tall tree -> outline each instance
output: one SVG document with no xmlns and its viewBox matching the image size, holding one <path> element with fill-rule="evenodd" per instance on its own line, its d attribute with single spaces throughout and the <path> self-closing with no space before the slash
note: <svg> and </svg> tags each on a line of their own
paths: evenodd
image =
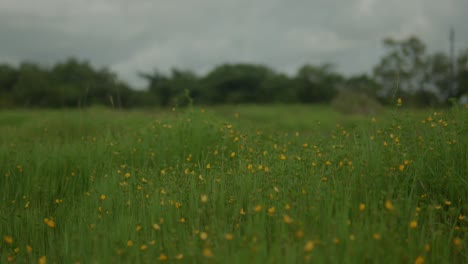
<svg viewBox="0 0 468 264">
<path fill-rule="evenodd" d="M 139 73 L 139 76 L 144 79 L 148 82 L 148 89 L 151 94 L 154 94 L 157 100 L 157 104 L 164 107 L 169 106 L 173 93 L 169 84 L 169 77 L 168 77 L 157 70 L 155 70 L 151 73 Z"/>
<path fill-rule="evenodd" d="M 23 62 L 18 69 L 18 79 L 13 88 L 13 93 L 14 99 L 17 105 L 27 107 L 56 107 L 60 106 L 59 92 L 51 83 L 51 76 L 49 71 L 40 67 L 39 65 L 28 62 Z"/>
<path fill-rule="evenodd" d="M 14 105 L 13 96 L 13 89 L 17 81 L 18 75 L 18 73 L 16 69 L 8 65 L 4 64 L 3 64 L 1 65 L 0 66 L 0 107 L 9 107 Z"/>
<path fill-rule="evenodd" d="M 216 67 L 202 79 L 203 88 L 203 97 L 205 102 L 210 103 L 249 103 L 258 102 L 263 92 L 260 91 L 264 81 L 275 74 L 271 69 L 263 65 L 249 64 L 227 64 Z"/>
<path fill-rule="evenodd" d="M 391 96 L 397 92 L 397 88 L 401 91 L 407 93 L 414 93 L 419 90 L 424 89 L 424 86 L 427 80 L 427 65 L 426 46 L 420 39 L 415 36 L 409 36 L 411 37 L 401 40 L 397 40 L 390 38 L 384 39 L 384 46 L 388 53 L 381 59 L 379 63 L 374 69 L 374 75 L 376 79 L 382 87 L 381 93 L 385 96 Z"/>
<path fill-rule="evenodd" d="M 378 96 L 378 92 L 381 88 L 381 86 L 377 83 L 375 79 L 371 77 L 366 74 L 361 74 L 359 75 L 351 76 L 351 77 L 347 79 L 344 83 L 344 87 L 346 90 L 358 93 L 365 94 L 373 98 L 377 98 Z"/>
<path fill-rule="evenodd" d="M 468 49 L 466 49 L 461 52 L 460 53 L 457 59 L 456 64 L 456 75 L 457 85 L 455 90 L 453 93 L 454 97 L 460 98 L 460 97 L 464 96 L 468 97 Z"/>
<path fill-rule="evenodd" d="M 57 63 L 52 69 L 51 73 L 53 76 L 54 85 L 58 88 L 61 94 L 61 100 L 62 106 L 70 107 L 75 106 L 81 107 L 87 105 L 91 87 L 94 85 L 95 71 L 88 62 L 81 62 L 74 58 L 70 58 L 65 61 Z"/>
<path fill-rule="evenodd" d="M 439 52 L 428 56 L 427 74 L 426 77 L 428 86 L 432 92 L 437 94 L 441 101 L 444 101 L 453 95 L 451 90 L 452 82 L 452 78 L 450 60 L 448 56 L 441 52 Z"/>
<path fill-rule="evenodd" d="M 344 80 L 343 76 L 335 72 L 333 64 L 324 64 L 320 66 L 305 65 L 300 68 L 295 78 L 295 88 L 297 91 L 298 98 L 300 102 L 305 103 L 330 102 L 336 94 L 339 88 L 342 84 Z"/>
</svg>

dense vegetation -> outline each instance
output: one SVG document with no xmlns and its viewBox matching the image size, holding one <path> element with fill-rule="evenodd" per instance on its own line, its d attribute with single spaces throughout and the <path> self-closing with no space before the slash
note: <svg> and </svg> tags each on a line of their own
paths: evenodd
<svg viewBox="0 0 468 264">
<path fill-rule="evenodd" d="M 99 108 L 67 110 L 4 111 L 0 113 L 0 262 L 42 263 L 151 263 L 157 261 L 202 263 L 467 263 L 468 223 L 468 185 L 466 177 L 468 170 L 468 109 L 459 106 L 440 112 L 421 110 L 408 112 L 399 99 L 398 106 L 374 117 L 344 116 L 323 106 L 219 106 L 215 108 L 176 110 L 167 112 L 115 111 Z"/>
<path fill-rule="evenodd" d="M 173 69 L 171 73 L 164 74 L 156 70 L 138 74 L 149 83 L 145 89 L 136 89 L 118 78 L 116 74 L 107 69 L 96 69 L 88 62 L 70 58 L 51 67 L 46 67 L 30 62 L 25 62 L 16 67 L 5 64 L 0 65 L 0 108 L 34 107 L 57 108 L 79 108 L 94 105 L 102 105 L 119 108 L 154 106 L 182 106 L 194 103 L 206 105 L 219 104 L 258 103 L 328 103 L 337 97 L 363 103 L 353 107 L 369 112 L 366 108 L 377 104 L 387 104 L 399 97 L 403 99 L 407 105 L 426 106 L 449 105 L 449 99 L 459 100 L 463 97 L 467 100 L 468 82 L 468 50 L 461 52 L 453 61 L 444 53 L 427 54 L 425 45 L 416 36 L 401 40 L 388 39 L 384 41 L 387 53 L 374 68 L 373 76 L 365 74 L 347 77 L 335 71 L 331 65 L 305 65 L 299 68 L 294 76 L 289 76 L 274 70 L 264 65 L 248 64 L 226 64 L 218 66 L 204 76 L 200 76 L 189 70 Z M 344 105 L 340 100 L 336 105 Z"/>
</svg>

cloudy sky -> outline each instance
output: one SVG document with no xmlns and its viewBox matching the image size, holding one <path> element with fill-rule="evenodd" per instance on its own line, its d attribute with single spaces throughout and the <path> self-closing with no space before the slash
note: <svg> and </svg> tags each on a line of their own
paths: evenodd
<svg viewBox="0 0 468 264">
<path fill-rule="evenodd" d="M 457 49 L 468 48 L 468 0 L 232 0 L 31 0 L 0 0 L 0 63 L 16 64 L 21 61 L 28 60 L 50 65 L 72 56 L 89 61 L 97 67 L 107 66 L 118 73 L 121 78 L 137 86 L 144 85 L 135 72 L 157 69 L 167 71 L 173 67 L 189 69 L 201 74 L 205 73 L 221 63 L 249 62 L 266 64 L 281 72 L 293 74 L 300 65 L 307 63 L 316 64 L 333 62 L 342 73 L 351 74 L 369 71 L 378 61 L 383 52 L 382 39 L 386 37 L 403 38 L 415 33 L 426 43 L 430 51 L 448 51 L 449 46 L 448 37 L 450 26 L 454 27 L 456 34 L 456 45 Z"/>
</svg>

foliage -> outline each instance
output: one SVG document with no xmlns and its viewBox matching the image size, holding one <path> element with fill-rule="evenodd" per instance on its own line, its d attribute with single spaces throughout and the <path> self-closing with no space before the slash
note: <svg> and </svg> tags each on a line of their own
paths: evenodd
<svg viewBox="0 0 468 264">
<path fill-rule="evenodd" d="M 300 68 L 295 79 L 297 87 L 299 101 L 303 103 L 329 102 L 335 95 L 344 79 L 341 75 L 333 71 L 333 66 L 329 64 L 325 64 L 318 67 L 310 65 L 306 65 Z"/>
<path fill-rule="evenodd" d="M 386 53 L 374 68 L 373 76 L 362 74 L 346 77 L 336 71 L 332 64 L 313 65 L 307 64 L 300 67 L 294 75 L 287 75 L 264 65 L 244 63 L 226 63 L 216 67 L 204 75 L 200 76 L 190 70 L 173 68 L 168 74 L 155 69 L 151 72 L 140 72 L 139 76 L 148 82 L 145 90 L 136 90 L 118 78 L 117 74 L 106 68 L 97 69 L 88 62 L 70 58 L 51 67 L 45 67 L 32 62 L 23 62 L 17 67 L 4 64 L 0 64 L 0 108 L 28 107 L 37 108 L 81 108 L 96 105 L 118 108 L 145 107 L 158 106 L 165 107 L 199 105 L 237 104 L 300 103 L 307 104 L 320 103 L 329 103 L 342 91 L 346 90 L 375 99 L 384 104 L 394 104 L 397 97 L 414 106 L 448 106 L 451 102 L 467 98 L 468 84 L 468 50 L 460 52 L 457 58 L 450 58 L 443 52 L 427 54 L 425 45 L 417 36 L 411 36 L 405 39 L 398 40 L 390 38 L 383 40 Z"/>
<path fill-rule="evenodd" d="M 382 107 L 380 103 L 374 98 L 364 93 L 355 92 L 351 91 L 344 90 L 339 92 L 337 96 L 335 97 L 331 103 L 332 107 L 337 110 L 343 113 L 348 114 L 364 114 L 368 115 L 372 114 L 374 115 L 380 111 Z"/>
<path fill-rule="evenodd" d="M 378 65 L 374 69 L 374 74 L 377 80 L 383 87 L 382 93 L 387 96 L 391 95 L 396 89 L 400 89 L 404 92 L 409 93 L 422 89 L 425 83 L 427 62 L 425 53 L 426 47 L 417 37 L 413 36 L 402 40 L 395 40 L 391 38 L 384 39 L 384 47 L 388 50 L 388 54 L 383 57 Z"/>
<path fill-rule="evenodd" d="M 198 83 L 199 81 L 196 75 L 190 71 L 186 71 L 177 69 L 172 69 L 172 77 L 168 77 L 156 70 L 152 74 L 144 73 L 140 73 L 140 76 L 148 81 L 149 91 L 158 100 L 152 103 L 165 107 L 172 105 L 186 106 L 189 102 L 185 91 L 187 90 L 195 96 L 197 96 L 198 88 Z"/>
<path fill-rule="evenodd" d="M 344 81 L 344 86 L 343 90 L 351 91 L 353 92 L 365 94 L 370 97 L 374 98 L 378 98 L 379 92 L 382 88 L 378 82 L 367 74 L 360 74 L 362 75 L 358 75 L 352 76 Z"/>
<path fill-rule="evenodd" d="M 439 52 L 432 54 L 426 54 L 426 46 L 420 39 L 415 36 L 411 36 L 405 39 L 397 40 L 390 38 L 385 39 L 384 43 L 387 53 L 374 68 L 374 75 L 376 80 L 382 88 L 379 92 L 380 96 L 386 98 L 392 102 L 397 97 L 404 97 L 407 102 L 413 102 L 418 106 L 433 106 L 443 104 L 448 104 L 450 98 L 460 98 L 466 89 L 463 83 L 464 70 L 466 66 L 467 57 L 466 53 L 461 53 L 456 60 L 457 67 L 454 69 L 449 57 L 445 53 Z"/>
<path fill-rule="evenodd" d="M 45 107 L 53 108 L 62 107 L 85 107 L 91 105 L 104 105 L 117 108 L 128 107 L 131 99 L 134 93 L 127 84 L 118 80 L 116 74 L 105 68 L 96 70 L 88 62 L 80 62 L 75 59 L 71 58 L 66 61 L 58 63 L 51 69 L 29 62 L 22 63 L 17 70 L 7 65 L 0 66 L 0 83 L 1 93 L 8 98 L 8 101 L 2 103 L 0 106 Z"/>
<path fill-rule="evenodd" d="M 268 94 L 268 88 L 264 86 L 264 82 L 276 74 L 273 71 L 265 66 L 246 64 L 227 64 L 216 67 L 202 79 L 201 102 L 222 104 L 223 103 L 242 103 L 265 102 L 265 97 L 264 96 Z"/>
<path fill-rule="evenodd" d="M 468 97 L 468 49 L 465 49 L 459 56 L 457 59 L 456 64 L 456 78 L 457 82 L 456 84 L 457 86 L 455 90 L 454 95 L 455 98 L 459 98 L 464 95 Z"/>
</svg>

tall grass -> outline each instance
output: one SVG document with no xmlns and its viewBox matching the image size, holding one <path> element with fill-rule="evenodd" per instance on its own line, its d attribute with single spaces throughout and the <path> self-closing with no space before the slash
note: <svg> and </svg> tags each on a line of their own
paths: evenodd
<svg viewBox="0 0 468 264">
<path fill-rule="evenodd" d="M 454 263 L 467 262 L 468 162 L 468 109 L 456 107 L 447 111 L 431 113 L 422 118 L 400 108 L 390 115 L 361 119 L 335 126 L 321 126 L 316 122 L 301 121 L 300 133 L 284 119 L 298 120 L 297 112 L 306 113 L 307 107 L 297 106 L 292 115 L 272 116 L 267 108 L 251 107 L 248 112 L 269 117 L 270 125 L 243 119 L 243 113 L 232 119 L 201 108 L 166 114 L 132 112 L 126 113 L 103 110 L 56 112 L 20 112 L 0 113 L 0 208 L 1 262 L 94 263 L 150 263 L 158 261 L 241 263 L 296 263 L 300 262 L 343 263 Z"/>
</svg>

